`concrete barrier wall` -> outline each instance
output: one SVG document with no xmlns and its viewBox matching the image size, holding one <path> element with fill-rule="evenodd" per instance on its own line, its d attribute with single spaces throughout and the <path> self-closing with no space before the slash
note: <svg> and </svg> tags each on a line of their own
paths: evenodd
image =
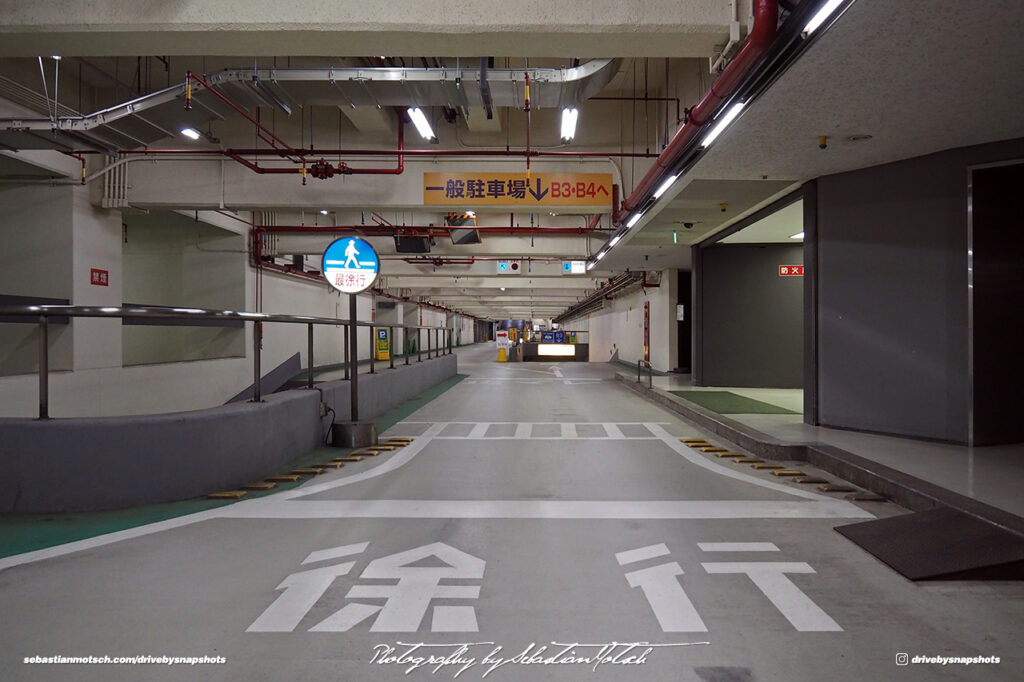
<svg viewBox="0 0 1024 682">
<path fill-rule="evenodd" d="M 209 409 L 162 415 L 41 420 L 0 418 L 0 513 L 44 513 L 103 510 L 192 498 L 258 480 L 321 444 L 329 422 L 319 417 L 320 397 L 335 410 L 339 422 L 349 419 L 349 384 L 345 381 L 317 384 L 321 391 L 293 390 L 267 396 L 262 404 L 238 403 Z M 359 376 L 360 417 L 369 421 L 456 374 L 458 357 L 454 354 Z"/>
</svg>

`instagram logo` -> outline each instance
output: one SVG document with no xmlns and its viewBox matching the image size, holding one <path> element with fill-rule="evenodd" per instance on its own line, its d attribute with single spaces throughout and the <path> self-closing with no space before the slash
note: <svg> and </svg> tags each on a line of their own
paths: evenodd
<svg viewBox="0 0 1024 682">
<path fill-rule="evenodd" d="M 905 666 L 909 664 L 908 654 L 904 653 L 897 653 L 896 656 L 896 666 Z"/>
</svg>

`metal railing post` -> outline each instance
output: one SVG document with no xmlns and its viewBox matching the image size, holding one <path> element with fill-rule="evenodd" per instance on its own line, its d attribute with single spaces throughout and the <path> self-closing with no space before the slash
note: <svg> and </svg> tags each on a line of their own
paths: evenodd
<svg viewBox="0 0 1024 682">
<path fill-rule="evenodd" d="M 39 319 L 39 366 L 38 371 L 39 377 L 39 419 L 49 419 L 48 410 L 48 319 L 46 315 L 41 315 Z"/>
<path fill-rule="evenodd" d="M 417 327 L 417 344 L 418 362 L 422 362 L 422 333 L 421 335 L 422 329 L 419 327 Z"/>
<path fill-rule="evenodd" d="M 370 330 L 370 342 L 369 351 L 370 368 L 369 373 L 374 375 L 375 371 L 376 339 L 376 328 L 371 325 L 367 328 Z"/>
<path fill-rule="evenodd" d="M 637 383 L 641 383 L 641 362 L 638 358 L 637 365 Z"/>
<path fill-rule="evenodd" d="M 404 358 L 404 364 L 409 366 L 409 358 L 411 351 L 411 347 L 409 343 L 408 334 L 408 329 L 407 325 L 402 327 L 403 336 Z"/>
<path fill-rule="evenodd" d="M 395 341 L 394 326 L 389 326 L 388 330 L 389 336 L 388 335 L 389 345 L 389 368 L 394 369 Z"/>
<path fill-rule="evenodd" d="M 314 327 L 313 323 L 308 323 L 308 350 L 307 357 L 308 367 L 307 388 L 312 389 L 314 384 L 314 364 L 313 360 L 314 346 Z"/>
<path fill-rule="evenodd" d="M 253 332 L 254 379 L 253 398 L 253 402 L 261 402 L 261 344 L 262 322 L 255 320 Z"/>
</svg>

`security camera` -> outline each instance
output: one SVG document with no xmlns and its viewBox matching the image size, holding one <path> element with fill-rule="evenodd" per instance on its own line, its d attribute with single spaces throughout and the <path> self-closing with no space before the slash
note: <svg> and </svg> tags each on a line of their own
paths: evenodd
<svg viewBox="0 0 1024 682">
<path fill-rule="evenodd" d="M 684 228 L 688 230 L 693 228 L 695 223 L 691 222 L 683 222 L 683 224 Z"/>
<path fill-rule="evenodd" d="M 819 136 L 819 143 L 818 145 L 820 149 L 827 149 L 828 145 L 828 136 Z"/>
</svg>

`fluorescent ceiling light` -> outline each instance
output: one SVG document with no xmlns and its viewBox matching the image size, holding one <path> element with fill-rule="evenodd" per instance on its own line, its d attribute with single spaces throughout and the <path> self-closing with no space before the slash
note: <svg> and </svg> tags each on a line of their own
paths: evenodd
<svg viewBox="0 0 1024 682">
<path fill-rule="evenodd" d="M 590 270 L 591 269 L 596 265 L 596 261 L 594 262 L 589 262 L 586 266 L 586 270 Z"/>
<path fill-rule="evenodd" d="M 653 196 L 656 199 L 663 195 L 674 183 L 678 177 L 678 173 L 668 178 L 655 192 Z"/>
<path fill-rule="evenodd" d="M 420 108 L 416 107 L 411 107 L 407 109 L 407 113 L 419 132 L 423 139 L 434 142 L 437 139 L 426 117 Z"/>
<path fill-rule="evenodd" d="M 792 239 L 804 239 L 804 233 L 802 230 L 801 232 L 794 234 L 789 237 Z"/>
<path fill-rule="evenodd" d="M 738 115 L 744 106 L 744 102 L 737 102 L 723 115 L 717 121 L 715 125 L 702 142 L 702 146 L 706 148 L 710 146 L 713 142 Z"/>
<path fill-rule="evenodd" d="M 562 109 L 561 130 L 561 140 L 568 141 L 574 139 L 578 117 L 578 109 L 574 107 Z"/>
<path fill-rule="evenodd" d="M 468 211 L 467 210 L 466 215 L 470 217 L 475 217 L 475 215 L 476 215 L 474 211 Z"/>
<path fill-rule="evenodd" d="M 192 128 L 184 128 L 179 132 L 183 135 L 193 140 L 198 140 L 200 136 L 199 132 Z"/>
<path fill-rule="evenodd" d="M 61 56 L 59 55 L 52 55 L 52 59 L 58 61 L 62 60 L 61 59 Z"/>
<path fill-rule="evenodd" d="M 635 213 L 626 224 L 627 229 L 631 228 L 640 220 L 644 213 Z"/>
<path fill-rule="evenodd" d="M 809 34 L 814 31 L 831 16 L 842 2 L 842 0 L 828 0 L 822 6 L 820 10 L 808 21 L 804 28 L 804 33 Z"/>
<path fill-rule="evenodd" d="M 608 245 L 609 249 L 613 247 L 619 242 L 621 238 L 621 234 L 617 235 L 615 235 L 610 241 Z"/>
<path fill-rule="evenodd" d="M 604 257 L 604 256 L 607 252 L 606 250 L 602 250 L 602 251 L 598 253 L 595 259 L 595 260 L 599 260 Z"/>
<path fill-rule="evenodd" d="M 502 291 L 504 291 L 507 289 L 504 287 L 500 287 L 501 292 Z"/>
<path fill-rule="evenodd" d="M 329 213 L 329 211 L 325 209 L 321 209 L 323 210 L 320 210 L 320 214 L 324 215 L 328 215 Z"/>
</svg>

